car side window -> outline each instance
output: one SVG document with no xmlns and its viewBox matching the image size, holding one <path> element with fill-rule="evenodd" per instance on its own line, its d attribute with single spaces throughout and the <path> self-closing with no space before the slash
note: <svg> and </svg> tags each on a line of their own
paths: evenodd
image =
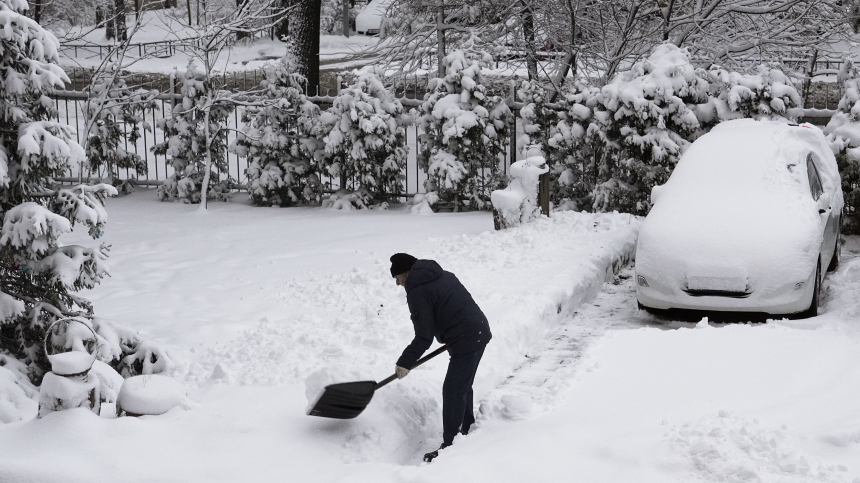
<svg viewBox="0 0 860 483">
<path fill-rule="evenodd" d="M 814 163 L 815 157 L 810 153 L 807 157 L 807 170 L 812 198 L 817 201 L 823 193 L 823 189 L 815 162 Z"/>
</svg>

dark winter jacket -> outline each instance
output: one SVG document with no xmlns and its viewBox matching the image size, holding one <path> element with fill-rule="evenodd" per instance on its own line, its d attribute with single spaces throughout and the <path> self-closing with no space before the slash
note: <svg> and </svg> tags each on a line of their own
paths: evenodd
<svg viewBox="0 0 860 483">
<path fill-rule="evenodd" d="M 415 331 L 415 338 L 406 348 L 396 364 L 401 367 L 412 368 L 421 355 L 429 348 L 434 337 L 441 343 L 448 345 L 448 352 L 453 355 L 467 354 L 483 348 L 492 337 L 487 319 L 464 286 L 460 282 L 454 274 L 444 271 L 434 260 L 417 260 L 409 272 L 405 286 L 408 304 Z"/>
</svg>

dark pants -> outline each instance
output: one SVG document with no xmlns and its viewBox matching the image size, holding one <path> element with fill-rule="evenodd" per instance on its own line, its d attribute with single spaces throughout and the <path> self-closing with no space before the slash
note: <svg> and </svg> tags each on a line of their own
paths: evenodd
<svg viewBox="0 0 860 483">
<path fill-rule="evenodd" d="M 484 351 L 483 347 L 476 351 L 462 355 L 451 356 L 446 376 L 443 385 L 443 445 L 450 445 L 458 432 L 467 433 L 470 427 L 475 421 L 473 410 L 473 393 L 472 386 L 479 363 Z"/>
</svg>

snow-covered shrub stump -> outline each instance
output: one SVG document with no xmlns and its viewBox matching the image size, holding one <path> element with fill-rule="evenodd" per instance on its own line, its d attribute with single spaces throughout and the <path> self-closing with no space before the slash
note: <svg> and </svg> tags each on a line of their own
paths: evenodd
<svg viewBox="0 0 860 483">
<path fill-rule="evenodd" d="M 542 155 L 528 157 L 511 165 L 510 170 L 512 179 L 508 187 L 503 190 L 492 191 L 491 198 L 494 210 L 494 219 L 497 229 L 507 228 L 530 222 L 538 217 L 540 213 L 540 208 L 538 200 L 539 180 L 541 175 L 549 171 L 546 161 Z"/>
<path fill-rule="evenodd" d="M 184 387 L 177 381 L 167 376 L 153 375 L 143 375 L 126 379 L 120 391 L 116 405 L 117 415 L 124 413 L 128 416 L 155 415 L 164 414 L 175 407 L 186 405 L 186 395 Z"/>
<path fill-rule="evenodd" d="M 109 365 L 98 359 L 101 339 L 86 320 L 71 318 L 58 320 L 48 329 L 44 348 L 51 365 L 51 371 L 45 374 L 40 388 L 38 417 L 42 417 L 51 412 L 82 407 L 88 408 L 97 414 L 101 414 L 102 403 L 114 404 L 123 381 L 123 377 Z M 51 353 L 59 349 L 66 352 Z"/>
</svg>

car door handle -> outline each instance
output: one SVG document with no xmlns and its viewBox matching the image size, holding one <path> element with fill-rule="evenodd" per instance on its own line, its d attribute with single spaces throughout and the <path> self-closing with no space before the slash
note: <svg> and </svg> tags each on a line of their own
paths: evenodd
<svg viewBox="0 0 860 483">
<path fill-rule="evenodd" d="M 819 209 L 819 214 L 823 214 L 830 210 L 830 207 L 826 208 L 828 209 Z"/>
</svg>

